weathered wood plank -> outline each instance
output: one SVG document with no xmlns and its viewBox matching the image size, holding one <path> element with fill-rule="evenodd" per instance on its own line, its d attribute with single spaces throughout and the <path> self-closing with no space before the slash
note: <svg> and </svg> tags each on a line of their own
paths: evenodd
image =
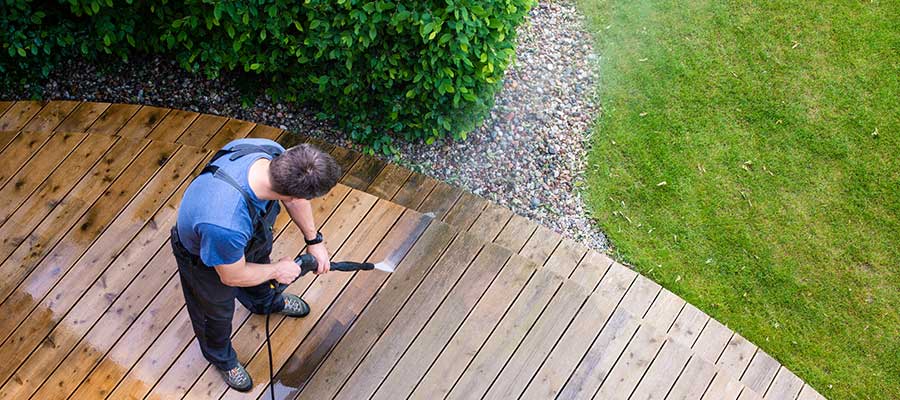
<svg viewBox="0 0 900 400">
<path fill-rule="evenodd" d="M 138 111 L 118 132 L 119 136 L 135 139 L 142 139 L 146 137 L 165 117 L 169 113 L 170 109 L 150 106 L 143 106 Z"/>
<path fill-rule="evenodd" d="M 463 192 L 451 209 L 444 216 L 443 221 L 464 231 L 468 231 L 472 233 L 471 228 L 480 215 L 482 211 L 488 203 L 482 198 L 468 192 Z M 502 225 L 496 228 L 498 233 Z M 486 240 L 480 240 L 483 242 Z"/>
<path fill-rule="evenodd" d="M 462 232 L 454 241 L 388 326 L 377 331 L 381 337 L 361 337 L 360 331 L 372 325 L 360 323 L 345 338 L 315 374 L 303 391 L 304 396 L 322 396 L 342 398 L 361 398 L 363 393 L 371 394 L 416 335 L 425 324 L 479 252 L 481 246 L 473 236 Z M 486 249 L 472 265 L 483 265 L 484 260 L 494 255 L 494 262 L 504 257 L 495 255 L 499 249 Z M 356 340 L 367 340 L 357 344 Z"/>
<path fill-rule="evenodd" d="M 537 224 L 519 215 L 513 215 L 502 232 L 498 235 L 494 241 L 497 244 L 507 248 L 517 253 L 521 251 L 523 247 L 537 229 Z"/>
<path fill-rule="evenodd" d="M 417 399 L 445 398 L 456 398 L 468 393 L 478 397 L 486 391 L 487 387 L 526 332 L 563 282 L 563 278 L 545 269 L 541 269 L 532 278 L 519 296 L 496 326 L 491 325 L 483 326 L 476 332 L 461 328 L 441 354 L 411 397 Z M 486 379 L 480 379 L 483 374 Z"/>
<path fill-rule="evenodd" d="M 526 389 L 521 398 L 534 400 L 554 398 L 558 395 L 568 379 L 600 333 L 605 330 L 611 316 L 636 276 L 634 272 L 618 264 L 611 264 L 594 292 L 579 312 L 572 323 Z M 598 357 L 593 354 L 593 360 Z"/>
<path fill-rule="evenodd" d="M 15 136 L 3 150 L 0 154 L 0 186 L 6 185 L 10 179 L 33 155 L 39 151 L 47 140 L 51 137 L 51 133 L 46 131 L 40 132 L 22 132 Z"/>
<path fill-rule="evenodd" d="M 99 133 L 111 135 L 115 135 L 137 112 L 141 106 L 128 104 L 112 104 L 103 112 L 91 126 L 85 130 L 89 133 Z"/>
<path fill-rule="evenodd" d="M 661 289 L 660 285 L 652 281 L 641 275 L 638 275 L 631 287 L 626 294 L 622 302 L 622 307 L 636 317 L 643 318 L 645 314 L 653 303 Z"/>
<path fill-rule="evenodd" d="M 665 336 L 660 332 L 647 325 L 642 325 L 626 349 L 593 398 L 598 399 L 626 399 L 633 391 L 641 378 L 647 370 L 665 341 Z"/>
<path fill-rule="evenodd" d="M 417 209 L 420 213 L 433 213 L 437 219 L 442 220 L 446 214 L 461 194 L 461 190 L 442 182 L 438 182 L 433 189 Z"/>
<path fill-rule="evenodd" d="M 23 131 L 52 131 L 74 110 L 78 103 L 74 101 L 51 101 L 44 106 L 25 126 L 20 129 Z"/>
<path fill-rule="evenodd" d="M 324 279 L 316 279 L 304 295 L 312 310 L 310 314 L 300 319 L 285 320 L 273 331 L 271 341 L 273 350 L 279 364 L 283 363 L 294 347 L 303 337 L 297 337 L 301 327 L 309 328 L 317 321 L 349 278 L 344 274 L 323 275 Z M 171 398 L 183 396 L 203 372 L 208 363 L 201 354 L 197 342 L 193 340 L 185 353 L 180 356 L 148 394 L 148 398 Z M 327 237 L 343 238 L 349 235 L 374 205 L 376 201 L 374 197 L 354 190 L 339 207 L 335 215 L 339 218 L 328 222 L 322 228 L 322 233 Z M 247 370 L 258 379 L 267 373 L 267 362 L 264 370 L 262 358 L 255 358 L 250 360 Z M 330 247 L 330 252 L 338 258 L 342 257 L 342 251 Z M 238 328 L 242 322 L 242 318 L 234 323 Z"/>
<path fill-rule="evenodd" d="M 778 400 L 795 400 L 799 396 L 804 384 L 801 379 L 784 367 L 781 367 L 774 380 L 766 392 L 764 397 L 767 399 Z"/>
<path fill-rule="evenodd" d="M 360 153 L 354 151 L 343 147 L 334 146 L 329 152 L 341 168 L 342 172 L 342 177 L 346 176 L 352 166 L 360 156 Z"/>
<path fill-rule="evenodd" d="M 208 154 L 205 150 L 197 148 L 182 148 L 177 151 L 160 171 L 143 188 L 79 260 L 52 290 L 37 309 L 49 309 L 55 317 L 49 319 L 49 314 L 36 311 L 19 330 L 28 327 L 29 334 L 40 337 L 61 316 L 65 316 L 47 337 L 54 345 L 36 349 L 2 390 L 16 397 L 30 395 L 77 342 L 100 317 L 102 313 L 142 268 L 168 238 L 167 227 L 174 223 L 179 198 L 169 198 Z M 174 264 L 165 260 L 166 265 L 159 266 L 139 277 L 142 281 L 137 290 L 152 286 L 157 278 L 164 281 L 155 283 L 158 289 L 173 270 Z M 134 313 L 133 308 L 145 298 L 149 299 L 155 291 L 135 295 L 130 291 L 123 294 L 126 299 L 113 305 L 113 314 Z M 115 325 L 105 324 L 107 328 Z"/>
<path fill-rule="evenodd" d="M 417 209 L 436 185 L 437 181 L 422 174 L 412 173 L 400 189 L 391 200 L 398 204 L 411 209 Z"/>
<path fill-rule="evenodd" d="M 162 121 L 149 132 L 146 136 L 147 139 L 166 142 L 174 142 L 199 118 L 200 114 L 181 110 L 172 110 L 164 117 Z"/>
<path fill-rule="evenodd" d="M 539 265 L 543 265 L 547 259 L 561 241 L 562 237 L 548 228 L 541 225 L 537 229 L 528 240 L 519 252 L 523 256 Z"/>
<path fill-rule="evenodd" d="M 0 225 L 7 220 L 10 215 L 31 196 L 33 192 L 44 182 L 63 161 L 73 157 L 89 157 L 99 149 L 100 155 L 107 149 L 99 147 L 105 143 L 97 140 L 91 140 L 81 145 L 87 134 L 62 134 L 51 137 L 47 145 L 43 147 L 21 168 L 9 179 L 9 183 L 0 188 L 0 197 L 3 201 L 0 205 Z M 108 146 L 112 141 L 104 141 Z M 73 154 L 75 149 L 81 149 Z M 63 169 L 63 173 L 69 172 Z M 95 144 L 97 148 L 93 148 Z"/>
<path fill-rule="evenodd" d="M 741 378 L 741 382 L 745 384 L 750 389 L 760 394 L 765 393 L 769 386 L 775 378 L 778 371 L 781 366 L 777 361 L 759 348 Z"/>
<path fill-rule="evenodd" d="M 734 379 L 739 379 L 747 368 L 758 348 L 738 334 L 734 333 L 723 352 L 716 363 L 720 370 L 724 371 L 731 375 Z"/>
<path fill-rule="evenodd" d="M 658 330 L 664 333 L 668 331 L 685 305 L 685 301 L 666 289 L 662 288 L 644 318 L 645 322 L 653 325 Z"/>
<path fill-rule="evenodd" d="M 203 147 L 229 120 L 228 118 L 206 114 L 202 114 L 191 124 L 189 128 L 176 139 L 175 142 L 190 146 Z"/>
<path fill-rule="evenodd" d="M 707 322 L 693 346 L 694 353 L 708 362 L 715 364 L 724 350 L 732 336 L 733 332 L 729 329 L 714 319 L 710 318 Z"/>
<path fill-rule="evenodd" d="M 148 335 L 134 334 L 132 329 L 121 339 L 90 374 L 74 394 L 73 399 L 88 399 L 104 397 L 114 390 L 119 382 L 117 396 L 125 398 L 127 393 L 141 398 L 163 374 L 172 362 L 192 339 L 193 334 L 188 314 L 185 308 L 181 307 L 184 303 L 180 288 L 176 295 L 180 309 L 172 310 L 172 314 L 162 315 L 144 312 L 135 324 L 151 327 Z M 349 188 L 339 185 L 324 197 L 312 200 L 314 218 L 323 228 L 333 216 L 335 210 L 349 192 Z M 303 247 L 296 225 L 281 221 L 286 225 L 278 239 L 274 242 L 272 258 L 277 259 L 287 256 L 295 256 Z M 234 319 L 239 322 L 249 314 L 239 304 Z M 328 246 L 339 247 L 343 242 L 340 237 L 329 237 Z M 287 289 L 294 294 L 301 282 L 299 281 Z M 166 324 L 171 318 L 175 315 L 170 324 Z M 307 285 L 312 279 L 306 279 Z"/>
<path fill-rule="evenodd" d="M 509 220 L 512 216 L 512 211 L 505 207 L 494 204 L 487 204 L 487 206 L 469 230 L 473 234 L 481 240 L 485 242 L 492 242 L 504 228 Z M 486 205 L 475 202 L 471 204 L 473 202 L 467 202 L 472 210 L 479 211 L 477 207 Z M 483 203 L 487 203 L 487 200 L 480 199 Z"/>
<path fill-rule="evenodd" d="M 582 359 L 558 394 L 557 399 L 582 399 L 591 398 L 600 386 L 609 375 L 620 356 L 638 329 L 639 324 L 637 320 L 631 317 L 629 313 L 622 308 L 618 308 L 613 313 Z"/>
<path fill-rule="evenodd" d="M 349 374 L 375 342 L 382 334 L 428 273 L 438 268 L 448 267 L 446 260 L 454 258 L 454 251 L 467 260 L 461 262 L 467 265 L 471 258 L 463 253 L 470 249 L 460 249 L 460 239 L 453 241 L 456 231 L 447 225 L 435 222 L 428 232 L 420 239 L 422 243 L 414 247 L 395 272 L 389 278 L 382 276 L 379 282 L 368 283 L 359 276 L 355 277 L 356 287 L 345 295 L 352 297 L 358 297 L 365 301 L 374 296 L 359 318 L 324 361 L 322 351 L 313 349 L 330 347 L 327 342 L 321 343 L 315 338 L 323 336 L 324 332 L 307 338 L 292 356 L 290 367 L 279 373 L 281 386 L 294 388 L 295 393 L 302 391 L 304 397 L 315 397 L 322 396 L 333 397 Z M 361 307 L 343 307 L 336 302 L 337 310 L 345 308 L 362 312 Z M 343 329 L 332 328 L 328 330 L 338 337 Z M 383 283 L 382 289 L 375 295 L 373 291 Z M 349 324 L 354 321 L 355 316 L 345 319 Z M 365 290 L 364 284 L 374 288 Z M 396 240 L 401 243 L 404 238 L 400 237 Z"/>
<path fill-rule="evenodd" d="M 711 383 L 715 374 L 715 365 L 693 355 L 673 386 L 666 400 L 700 400 L 702 396 Z"/>
<path fill-rule="evenodd" d="M 346 185 L 358 190 L 366 191 L 366 190 L 379 174 L 386 164 L 384 161 L 372 156 L 362 155 L 345 175 L 341 182 Z"/>
<path fill-rule="evenodd" d="M 34 101 L 18 101 L 13 105 L 0 117 L 0 131 L 19 131 L 44 107 L 45 103 Z"/>
<path fill-rule="evenodd" d="M 631 398 L 645 400 L 661 400 L 665 398 L 673 386 L 681 371 L 685 368 L 691 355 L 690 349 L 680 345 L 670 340 L 667 340 L 632 394 Z"/>
<path fill-rule="evenodd" d="M 369 186 L 366 191 L 381 198 L 389 199 L 393 199 L 395 195 L 401 188 L 412 173 L 407 169 L 394 164 L 387 164 Z"/>
<path fill-rule="evenodd" d="M 106 110 L 110 105 L 109 103 L 83 102 L 72 112 L 66 118 L 55 130 L 59 132 L 85 132 Z"/>
<path fill-rule="evenodd" d="M 44 346 L 32 353 L 19 369 L 0 391 L 9 394 L 13 398 L 30 395 L 90 327 L 101 305 L 109 302 L 107 295 L 108 291 L 120 292 L 134 275 L 133 265 L 127 265 L 124 271 L 117 269 L 104 273 L 107 267 L 142 229 L 203 158 L 207 153 L 204 149 L 180 149 L 174 153 L 156 175 L 145 184 L 139 182 L 140 190 L 118 216 L 96 233 L 100 236 L 92 242 L 81 257 L 71 261 L 58 258 L 48 273 L 41 273 L 45 269 L 37 268 L 35 272 L 43 287 L 38 290 L 38 285 L 29 285 L 29 295 L 36 299 L 44 298 L 11 337 L 16 345 L 18 355 L 42 342 L 54 345 Z M 147 235 L 155 235 L 162 240 L 166 234 L 155 223 L 150 225 Z M 149 255 L 143 253 L 139 264 L 144 265 Z M 62 318 L 61 329 L 51 331 Z M 69 313 L 78 301 L 80 307 Z M 121 191 L 131 191 L 126 187 L 121 187 Z M 115 209 L 125 206 L 123 201 Z M 156 253 L 151 245 L 150 254 Z"/>
<path fill-rule="evenodd" d="M 812 387 L 808 385 L 804 385 L 804 386 L 801 392 L 798 396 L 797 400 L 825 400 L 825 397 L 820 394 L 816 391 Z"/>
<path fill-rule="evenodd" d="M 692 348 L 710 317 L 691 304 L 686 303 L 684 307 L 669 331 L 669 337 L 677 343 L 687 347 Z"/>
<path fill-rule="evenodd" d="M 738 397 L 743 387 L 736 379 L 732 379 L 729 374 L 720 372 L 716 374 L 702 398 L 702 400 L 736 400 Z"/>
<path fill-rule="evenodd" d="M 383 273 L 356 274 L 343 294 L 331 304 L 329 310 L 322 315 L 311 331 L 307 332 L 305 339 L 299 339 L 294 343 L 300 343 L 300 347 L 285 346 L 281 365 L 297 368 L 294 360 L 296 352 L 304 354 L 303 362 L 315 365 L 303 367 L 313 369 L 325 356 L 342 334 L 341 329 L 348 327 L 371 296 L 385 278 Z M 403 221 L 398 223 L 401 227 L 396 233 L 390 234 L 389 229 L 402 215 L 405 209 L 380 199 L 357 228 L 357 232 L 351 237 L 340 256 L 358 260 L 365 259 L 380 240 L 390 240 L 392 245 L 397 245 L 401 235 L 417 235 L 413 232 L 418 227 L 418 235 L 428 223 L 417 225 L 419 218 L 415 213 L 407 213 Z M 227 387 L 218 375 L 210 367 L 185 397 L 191 399 L 217 399 L 226 391 Z M 257 340 L 253 349 L 254 359 L 269 359 L 263 351 L 256 352 L 264 344 L 262 340 Z M 256 380 L 257 387 L 261 389 L 268 385 L 268 379 L 261 377 Z M 367 281 L 365 286 L 358 285 L 362 281 Z M 276 326 L 276 332 L 285 321 Z M 261 331 L 265 327 L 259 326 L 256 331 Z M 381 244 L 382 250 L 389 244 Z M 360 236 L 361 231 L 369 237 Z"/>
</svg>

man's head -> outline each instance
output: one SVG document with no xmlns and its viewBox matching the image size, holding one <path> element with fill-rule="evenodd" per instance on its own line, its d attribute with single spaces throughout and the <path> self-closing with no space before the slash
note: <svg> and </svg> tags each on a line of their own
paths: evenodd
<svg viewBox="0 0 900 400">
<path fill-rule="evenodd" d="M 269 168 L 269 172 L 273 190 L 282 195 L 298 198 L 311 199 L 325 195 L 335 186 L 341 175 L 341 168 L 333 158 L 316 147 L 308 144 L 302 144 L 288 149 L 282 154 L 272 159 Z"/>
</svg>

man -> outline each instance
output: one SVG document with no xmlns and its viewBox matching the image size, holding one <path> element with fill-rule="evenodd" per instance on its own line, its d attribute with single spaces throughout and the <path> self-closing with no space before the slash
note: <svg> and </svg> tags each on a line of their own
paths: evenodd
<svg viewBox="0 0 900 400">
<path fill-rule="evenodd" d="M 340 176 L 340 168 L 332 157 L 311 145 L 303 144 L 286 150 L 274 141 L 263 139 L 239 139 L 227 144 L 192 182 L 186 190 L 179 208 L 176 226 L 172 228 L 171 241 L 177 262 L 185 300 L 193 328 L 205 358 L 220 371 L 229 386 L 242 392 L 252 389 L 252 378 L 238 361 L 230 340 L 235 298 L 255 314 L 278 313 L 293 317 L 303 317 L 309 313 L 309 306 L 297 295 L 277 293 L 269 283 L 273 280 L 286 285 L 292 283 L 300 273 L 300 267 L 289 257 L 272 263 L 269 258 L 272 247 L 274 221 L 280 210 L 279 201 L 283 203 L 294 223 L 299 227 L 305 238 L 308 252 L 318 259 L 318 274 L 326 273 L 330 269 L 329 256 L 321 235 L 316 228 L 309 200 L 324 195 L 335 185 Z"/>
</svg>

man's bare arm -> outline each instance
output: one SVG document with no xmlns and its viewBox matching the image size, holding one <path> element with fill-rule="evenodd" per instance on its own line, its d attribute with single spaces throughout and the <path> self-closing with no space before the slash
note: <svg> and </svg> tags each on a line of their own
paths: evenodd
<svg viewBox="0 0 900 400">
<path fill-rule="evenodd" d="M 313 215 L 311 201 L 303 199 L 293 199 L 284 203 L 286 209 L 294 222 L 302 232 L 306 240 L 312 240 L 316 238 L 317 231 Z M 314 245 L 308 246 L 307 252 L 316 257 L 318 264 L 317 274 L 328 272 L 330 269 L 330 257 L 324 242 Z"/>
<path fill-rule="evenodd" d="M 300 267 L 289 258 L 285 258 L 275 263 L 267 264 L 247 263 L 243 257 L 235 263 L 219 265 L 215 268 L 223 284 L 234 287 L 251 287 L 274 279 L 281 283 L 290 284 L 300 274 Z"/>
</svg>

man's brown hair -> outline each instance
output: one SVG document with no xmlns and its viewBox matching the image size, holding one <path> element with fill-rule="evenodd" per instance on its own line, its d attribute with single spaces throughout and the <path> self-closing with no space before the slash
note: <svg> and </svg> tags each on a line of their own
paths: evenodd
<svg viewBox="0 0 900 400">
<path fill-rule="evenodd" d="M 311 199 L 325 195 L 335 186 L 341 175 L 341 168 L 331 156 L 311 144 L 301 144 L 288 149 L 282 154 L 272 159 L 269 171 L 274 191 L 280 194 L 297 198 Z"/>
</svg>

